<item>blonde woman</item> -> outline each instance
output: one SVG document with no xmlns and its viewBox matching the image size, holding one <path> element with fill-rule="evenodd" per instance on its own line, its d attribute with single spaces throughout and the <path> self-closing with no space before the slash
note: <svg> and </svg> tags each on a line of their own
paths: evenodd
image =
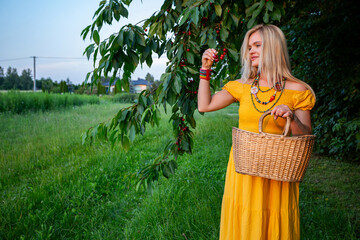
<svg viewBox="0 0 360 240">
<path fill-rule="evenodd" d="M 284 117 L 291 117 L 291 135 L 306 135 L 312 132 L 310 112 L 315 103 L 315 95 L 312 89 L 305 83 L 295 78 L 291 73 L 288 53 L 284 34 L 279 28 L 273 25 L 257 25 L 248 31 L 243 42 L 241 50 L 242 64 L 242 79 L 228 82 L 221 91 L 211 96 L 209 83 L 212 65 L 217 53 L 215 49 L 207 49 L 202 56 L 202 68 L 200 72 L 200 83 L 198 93 L 198 111 L 207 112 L 219 110 L 237 101 L 239 102 L 239 128 L 247 131 L 258 132 L 258 121 L 263 112 L 270 110 L 273 117 L 264 121 L 263 130 L 268 133 L 281 134 L 285 123 Z M 240 239 L 247 240 L 270 239 L 300 239 L 299 188 L 299 183 L 284 182 L 236 173 L 231 148 L 227 170 L 222 205 L 220 232 L 220 239 Z"/>
</svg>

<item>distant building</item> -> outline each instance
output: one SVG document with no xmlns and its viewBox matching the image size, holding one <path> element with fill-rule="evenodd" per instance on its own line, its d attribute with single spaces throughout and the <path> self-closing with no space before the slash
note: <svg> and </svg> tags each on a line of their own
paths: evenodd
<svg viewBox="0 0 360 240">
<path fill-rule="evenodd" d="M 151 84 L 151 83 L 143 79 L 139 79 L 137 80 L 131 80 L 131 82 L 130 82 L 132 87 L 129 89 L 134 93 L 141 93 L 142 91 L 148 89 L 146 88 L 150 88 Z"/>
<path fill-rule="evenodd" d="M 140 93 L 144 90 L 148 88 L 150 88 L 151 85 L 152 84 L 144 79 L 140 79 L 140 78 L 137 80 L 130 80 L 130 92 L 133 93 Z M 115 83 L 120 79 L 116 78 L 114 82 L 113 82 L 110 87 L 109 82 L 110 82 L 109 80 L 105 81 L 102 81 L 102 86 L 104 86 L 107 94 L 112 93 L 115 91 Z M 124 90 L 123 88 L 122 90 Z"/>
</svg>

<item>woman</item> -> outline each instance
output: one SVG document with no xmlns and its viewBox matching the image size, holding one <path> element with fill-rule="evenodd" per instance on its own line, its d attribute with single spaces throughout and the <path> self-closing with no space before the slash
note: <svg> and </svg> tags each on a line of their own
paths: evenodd
<svg viewBox="0 0 360 240">
<path fill-rule="evenodd" d="M 200 112 L 208 112 L 221 109 L 236 101 L 239 101 L 239 128 L 247 131 L 258 132 L 258 121 L 263 112 L 271 110 L 272 118 L 265 118 L 262 131 L 275 134 L 281 134 L 287 117 L 291 117 L 291 135 L 302 135 L 311 134 L 312 130 L 311 126 L 310 111 L 315 103 L 315 95 L 312 89 L 305 83 L 292 76 L 290 66 L 285 37 L 282 31 L 274 25 L 257 25 L 248 31 L 241 48 L 242 66 L 242 79 L 228 82 L 221 91 L 211 96 L 209 83 L 211 66 L 217 53 L 215 49 L 207 49 L 202 56 L 202 68 L 200 72 L 200 81 L 198 93 L 198 108 Z M 226 177 L 222 206 L 220 230 L 220 239 L 244 239 L 248 240 L 267 239 L 300 239 L 299 190 L 299 183 L 282 182 L 254 176 L 240 174 L 235 172 L 233 157 L 231 148 Z"/>
</svg>

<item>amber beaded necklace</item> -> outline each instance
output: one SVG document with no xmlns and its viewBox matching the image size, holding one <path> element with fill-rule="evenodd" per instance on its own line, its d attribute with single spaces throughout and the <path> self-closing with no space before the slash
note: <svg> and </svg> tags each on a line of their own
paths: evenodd
<svg viewBox="0 0 360 240">
<path fill-rule="evenodd" d="M 266 112 L 276 105 L 276 104 L 279 100 L 285 88 L 286 79 L 284 77 L 283 80 L 283 85 L 282 87 L 280 82 L 276 82 L 275 87 L 275 89 L 274 86 L 271 88 L 267 90 L 261 90 L 259 84 L 259 75 L 257 75 L 252 84 L 251 87 L 250 93 L 252 102 L 254 107 L 258 112 L 262 113 Z M 270 90 L 274 89 L 274 94 L 271 96 L 269 100 L 265 102 L 260 100 L 257 95 L 259 92 L 259 90 L 263 93 L 270 91 Z M 279 90 L 280 92 L 280 94 L 276 101 L 266 110 L 264 111 L 259 110 L 256 106 L 253 98 L 260 104 L 265 105 L 269 104 L 269 103 L 274 101 L 276 97 L 276 95 Z"/>
</svg>

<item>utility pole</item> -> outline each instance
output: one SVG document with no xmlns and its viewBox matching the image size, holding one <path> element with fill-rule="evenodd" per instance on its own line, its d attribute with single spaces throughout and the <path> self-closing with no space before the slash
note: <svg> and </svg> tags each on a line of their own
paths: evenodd
<svg viewBox="0 0 360 240">
<path fill-rule="evenodd" d="M 34 74 L 34 92 L 36 92 L 36 59 L 37 57 L 36 56 L 32 56 L 33 60 L 34 68 L 33 70 Z"/>
</svg>

